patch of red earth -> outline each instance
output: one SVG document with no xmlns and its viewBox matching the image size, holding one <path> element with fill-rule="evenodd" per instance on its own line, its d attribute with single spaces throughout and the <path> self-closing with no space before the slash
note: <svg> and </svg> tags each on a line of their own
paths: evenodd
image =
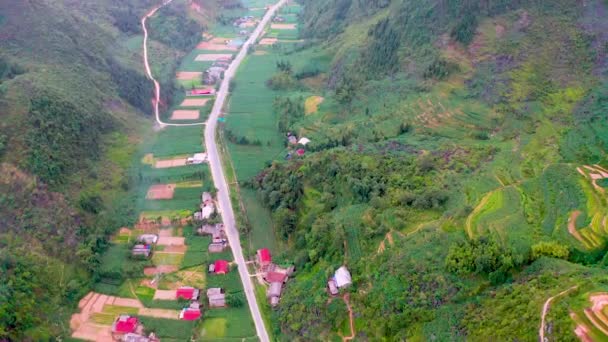
<svg viewBox="0 0 608 342">
<path fill-rule="evenodd" d="M 174 245 L 165 247 L 162 252 L 166 253 L 183 254 L 187 251 L 187 246 L 176 246 Z"/>
<path fill-rule="evenodd" d="M 585 240 L 582 237 L 576 228 L 576 221 L 579 216 L 582 212 L 577 210 L 573 212 L 572 212 L 568 221 L 568 230 L 571 235 L 581 242 L 584 243 Z"/>
</svg>

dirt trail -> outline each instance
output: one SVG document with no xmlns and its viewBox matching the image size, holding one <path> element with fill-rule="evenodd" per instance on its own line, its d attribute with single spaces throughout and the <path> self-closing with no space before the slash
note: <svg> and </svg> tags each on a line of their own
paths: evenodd
<svg viewBox="0 0 608 342">
<path fill-rule="evenodd" d="M 148 58 L 148 49 L 147 45 L 148 41 L 148 32 L 146 24 L 147 19 L 151 17 L 161 8 L 165 6 L 170 4 L 173 0 L 166 0 L 160 5 L 155 7 L 151 10 L 141 19 L 141 23 L 142 29 L 144 33 L 143 48 L 143 59 L 144 65 L 146 72 L 147 77 L 153 82 L 155 90 L 154 106 L 155 118 L 157 123 L 161 126 L 188 126 L 205 125 L 205 122 L 196 123 L 182 124 L 178 124 L 164 123 L 160 118 L 159 104 L 160 106 L 160 92 L 161 90 L 159 82 L 156 80 L 152 74 Z"/>
<path fill-rule="evenodd" d="M 350 336 L 343 336 L 342 339 L 344 341 L 349 341 L 355 338 L 356 333 L 354 325 L 354 320 L 352 308 L 350 304 L 350 297 L 348 293 L 343 296 L 343 299 L 347 307 L 347 308 L 349 315 L 349 322 L 350 326 L 351 334 Z"/>
<path fill-rule="evenodd" d="M 568 221 L 568 230 L 570 234 L 582 243 L 585 244 L 585 241 L 576 228 L 576 221 L 578 217 L 581 213 L 581 211 L 577 210 L 573 212 L 572 212 Z"/>
<path fill-rule="evenodd" d="M 550 307 L 551 302 L 556 298 L 562 296 L 575 289 L 579 286 L 575 285 L 563 291 L 558 294 L 547 299 L 544 304 L 543 307 L 541 315 L 541 324 L 539 330 L 539 340 L 543 342 L 545 341 L 545 337 L 546 321 L 545 322 L 546 315 Z"/>
</svg>

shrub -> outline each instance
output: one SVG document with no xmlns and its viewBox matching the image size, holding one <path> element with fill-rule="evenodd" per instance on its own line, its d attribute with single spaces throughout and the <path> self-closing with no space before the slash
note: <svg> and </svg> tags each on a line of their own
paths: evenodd
<svg viewBox="0 0 608 342">
<path fill-rule="evenodd" d="M 569 247 L 562 245 L 555 241 L 551 241 L 549 242 L 540 242 L 532 246 L 532 259 L 537 259 L 542 256 L 546 256 L 556 258 L 567 260 L 570 254 Z"/>
</svg>

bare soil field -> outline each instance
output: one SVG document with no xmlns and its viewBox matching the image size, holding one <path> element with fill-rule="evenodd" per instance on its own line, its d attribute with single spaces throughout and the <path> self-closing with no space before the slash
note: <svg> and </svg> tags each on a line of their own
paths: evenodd
<svg viewBox="0 0 608 342">
<path fill-rule="evenodd" d="M 271 29 L 284 30 L 291 30 L 296 29 L 296 24 L 271 24 Z"/>
<path fill-rule="evenodd" d="M 144 306 L 136 299 L 125 298 L 103 295 L 98 293 L 90 292 L 79 302 L 80 313 L 73 314 L 70 321 L 70 326 L 73 332 L 72 337 L 84 340 L 105 342 L 112 341 L 110 326 L 96 323 L 90 320 L 93 314 L 103 312 L 104 306 L 109 305 L 135 308 L 141 311 Z"/>
<path fill-rule="evenodd" d="M 202 72 L 177 72 L 176 77 L 179 80 L 191 80 L 202 79 Z"/>
<path fill-rule="evenodd" d="M 568 230 L 571 235 L 581 242 L 584 243 L 585 240 L 582 237 L 576 228 L 576 221 L 581 212 L 577 210 L 573 212 L 572 212 L 568 221 Z"/>
<path fill-rule="evenodd" d="M 172 199 L 173 197 L 175 188 L 175 184 L 161 184 L 157 185 L 154 185 L 150 187 L 145 198 L 151 200 Z"/>
<path fill-rule="evenodd" d="M 156 300 L 175 300 L 176 298 L 176 291 L 172 290 L 156 290 L 153 298 Z"/>
<path fill-rule="evenodd" d="M 177 159 L 157 160 L 155 164 L 155 168 L 167 168 L 185 166 L 186 164 L 187 159 L 185 158 L 175 158 Z"/>
<path fill-rule="evenodd" d="M 169 246 L 184 246 L 185 244 L 185 238 L 183 237 L 174 237 L 160 236 L 157 243 L 158 245 Z"/>
<path fill-rule="evenodd" d="M 210 101 L 210 99 L 209 98 L 206 98 L 202 99 L 185 99 L 181 104 L 182 107 L 201 107 L 205 106 L 208 101 Z"/>
<path fill-rule="evenodd" d="M 171 116 L 171 120 L 195 120 L 199 118 L 200 116 L 200 111 L 198 110 L 174 110 Z"/>
<path fill-rule="evenodd" d="M 200 54 L 194 59 L 197 61 L 216 61 L 221 59 L 232 58 L 232 54 Z"/>
<path fill-rule="evenodd" d="M 259 45 L 270 46 L 268 45 L 273 45 L 279 40 L 276 38 L 264 38 L 259 41 Z"/>
<path fill-rule="evenodd" d="M 202 42 L 197 45 L 197 49 L 201 50 L 220 51 L 237 51 L 239 47 L 233 46 L 229 46 L 223 43 L 221 44 L 217 44 L 210 42 Z"/>
<path fill-rule="evenodd" d="M 175 310 L 161 309 L 144 308 L 139 310 L 139 315 L 140 315 L 159 318 L 174 319 L 176 320 L 179 319 L 179 311 Z"/>
</svg>

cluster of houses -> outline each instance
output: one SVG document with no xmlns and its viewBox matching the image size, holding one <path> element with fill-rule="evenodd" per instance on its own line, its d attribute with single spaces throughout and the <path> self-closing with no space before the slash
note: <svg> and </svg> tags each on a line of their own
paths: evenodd
<svg viewBox="0 0 608 342">
<path fill-rule="evenodd" d="M 345 266 L 341 266 L 343 267 L 338 268 L 332 277 L 328 280 L 327 287 L 328 291 L 332 296 L 336 296 L 339 294 L 339 290 L 347 287 L 351 285 L 352 281 L 351 274 Z"/>
<path fill-rule="evenodd" d="M 215 203 L 212 196 L 209 192 L 203 192 L 202 196 L 201 211 L 196 212 L 194 215 L 194 219 L 198 221 L 202 221 L 211 219 L 213 215 L 216 211 Z"/>
<path fill-rule="evenodd" d="M 190 305 L 182 309 L 178 317 L 183 320 L 198 320 L 202 315 L 201 306 L 199 300 L 200 294 L 200 290 L 192 287 L 183 286 L 176 290 L 176 300 L 186 300 L 190 301 Z"/>
<path fill-rule="evenodd" d="M 208 68 L 203 74 L 203 83 L 207 85 L 215 85 L 223 78 L 223 74 L 229 66 L 231 62 L 231 57 L 221 57 L 214 62 L 211 67 Z"/>
<path fill-rule="evenodd" d="M 229 246 L 226 234 L 225 235 L 224 225 L 220 223 L 210 225 L 212 224 L 205 224 L 200 228 L 196 231 L 200 235 L 204 235 L 211 236 L 212 239 L 208 247 L 208 251 L 211 253 L 220 253 L 226 250 Z"/>
<path fill-rule="evenodd" d="M 151 255 L 153 250 L 153 246 L 157 243 L 159 237 L 155 234 L 144 234 L 137 237 L 136 244 L 132 246 L 131 252 L 132 256 L 137 257 L 149 258 Z"/>
<path fill-rule="evenodd" d="M 278 306 L 284 285 L 286 284 L 288 279 L 295 271 L 295 267 L 291 266 L 288 268 L 282 268 L 272 262 L 272 256 L 270 252 L 267 248 L 257 250 L 256 261 L 259 273 L 262 275 L 262 279 L 268 284 L 267 297 L 272 307 Z"/>
<path fill-rule="evenodd" d="M 252 23 L 256 22 L 254 16 L 243 16 L 234 20 L 233 25 L 234 27 L 245 28 L 252 26 Z"/>
<path fill-rule="evenodd" d="M 309 144 L 311 140 L 305 137 L 301 137 L 300 139 L 294 134 L 291 132 L 286 133 L 288 146 L 290 150 L 286 156 L 285 159 L 289 160 L 293 157 L 294 153 L 298 156 L 303 156 L 305 153 L 305 146 Z M 292 148 L 296 150 L 292 152 Z"/>
</svg>

